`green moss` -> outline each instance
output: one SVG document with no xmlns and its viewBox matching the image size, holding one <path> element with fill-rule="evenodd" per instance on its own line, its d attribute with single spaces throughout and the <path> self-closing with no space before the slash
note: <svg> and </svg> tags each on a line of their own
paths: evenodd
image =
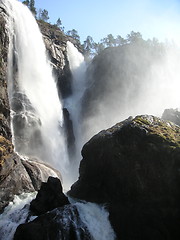
<svg viewBox="0 0 180 240">
<path fill-rule="evenodd" d="M 13 146 L 11 142 L 2 136 L 0 136 L 0 166 L 1 168 L 6 158 L 11 154 L 12 154 L 13 150 Z"/>
<path fill-rule="evenodd" d="M 147 125 L 150 125 L 150 122 L 146 119 L 141 116 L 137 116 L 134 120 L 135 122 L 142 125 L 142 124 L 145 125 L 143 124 Z"/>
<path fill-rule="evenodd" d="M 152 120 L 152 121 L 147 118 L 144 116 L 137 116 L 134 120 L 134 122 L 141 125 L 147 129 L 148 131 L 148 133 L 147 134 L 155 140 L 153 141 L 163 142 L 176 147 L 180 147 L 180 127 L 168 121 L 165 121 L 159 118 L 151 116 Z"/>
</svg>

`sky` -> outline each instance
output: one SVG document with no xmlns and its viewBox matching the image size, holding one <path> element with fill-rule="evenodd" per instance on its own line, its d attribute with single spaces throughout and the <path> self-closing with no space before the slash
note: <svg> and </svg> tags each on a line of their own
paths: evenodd
<svg viewBox="0 0 180 240">
<path fill-rule="evenodd" d="M 54 24 L 60 18 L 65 29 L 65 32 L 74 29 L 78 32 L 82 43 L 86 38 L 87 36 L 91 36 L 95 42 L 98 42 L 109 34 L 111 33 L 114 37 L 120 35 L 125 38 L 131 31 L 140 32 L 144 39 L 152 38 L 154 37 L 160 40 L 160 41 L 173 40 L 177 43 L 180 43 L 180 0 L 87 0 L 35 0 L 35 6 L 38 10 L 39 8 L 47 10 L 50 18 L 49 21 Z"/>
</svg>

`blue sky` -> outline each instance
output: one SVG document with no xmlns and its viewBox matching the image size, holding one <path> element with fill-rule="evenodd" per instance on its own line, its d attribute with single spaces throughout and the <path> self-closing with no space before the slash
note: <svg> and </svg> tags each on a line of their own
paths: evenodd
<svg viewBox="0 0 180 240">
<path fill-rule="evenodd" d="M 124 37 L 132 31 L 140 31 L 144 39 L 155 37 L 162 41 L 168 39 L 170 40 L 175 39 L 180 42 L 180 0 L 107 0 L 35 0 L 35 5 L 38 10 L 39 8 L 48 10 L 51 23 L 56 23 L 57 19 L 60 18 L 65 29 L 65 31 L 76 29 L 81 38 L 82 43 L 88 35 L 92 36 L 95 41 L 98 42 L 104 37 L 111 33 L 115 36 L 120 35 Z"/>
</svg>

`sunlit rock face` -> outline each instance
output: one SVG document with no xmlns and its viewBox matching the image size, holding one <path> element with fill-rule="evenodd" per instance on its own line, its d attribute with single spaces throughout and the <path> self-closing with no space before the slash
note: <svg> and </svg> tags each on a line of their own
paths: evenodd
<svg viewBox="0 0 180 240">
<path fill-rule="evenodd" d="M 180 128 L 176 125 L 172 123 L 164 121 L 157 117 L 142 115 L 134 118 L 130 118 L 106 130 L 101 131 L 85 144 L 82 150 L 82 154 L 83 158 L 80 164 L 79 177 L 78 181 L 72 186 L 69 193 L 71 196 L 89 201 L 108 204 L 110 213 L 110 219 L 119 239 L 163 239 L 163 235 L 170 239 L 178 239 L 180 236 L 179 226 L 180 210 L 179 206 L 180 196 L 180 177 L 179 173 L 180 163 Z"/>
<path fill-rule="evenodd" d="M 40 28 L 46 47 L 48 56 L 50 58 L 53 69 L 54 74 L 57 80 L 57 83 L 61 97 L 65 97 L 69 96 L 72 92 L 72 77 L 67 56 L 66 44 L 68 40 L 68 37 L 61 31 L 56 27 L 44 22 L 38 21 L 38 24 Z"/>
</svg>

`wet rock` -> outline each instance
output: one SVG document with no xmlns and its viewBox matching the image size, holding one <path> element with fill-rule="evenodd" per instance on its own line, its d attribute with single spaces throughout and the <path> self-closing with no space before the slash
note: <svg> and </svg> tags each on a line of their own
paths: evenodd
<svg viewBox="0 0 180 240">
<path fill-rule="evenodd" d="M 14 196 L 14 195 L 18 195 L 24 192 L 31 192 L 35 191 L 34 187 L 28 174 L 22 164 L 20 159 L 18 155 L 14 153 L 11 154 L 6 156 L 6 162 L 2 165 L 2 169 L 0 173 L 0 200 L 1 198 L 0 205 L 0 212 L 2 212 L 5 206 L 6 207 L 7 206 L 9 202 L 13 200 Z"/>
<path fill-rule="evenodd" d="M 80 164 L 79 175 L 79 179 L 71 188 L 69 192 L 70 196 L 88 201 L 100 203 L 105 203 L 109 206 L 110 218 L 112 224 L 119 239 L 179 239 L 180 237 L 179 225 L 180 215 L 180 176 L 179 172 L 180 168 L 180 128 L 174 124 L 152 116 L 136 116 L 138 117 L 128 119 L 106 130 L 102 131 L 85 144 L 82 150 L 82 154 L 83 158 Z"/>
<path fill-rule="evenodd" d="M 26 160 L 21 160 L 22 164 L 26 170 L 31 180 L 33 186 L 36 191 L 40 189 L 42 184 L 42 182 L 46 182 L 48 180 L 49 176 L 55 177 L 61 180 L 62 182 L 62 177 L 59 171 L 55 169 L 46 163 L 45 162 L 41 162 L 36 159 L 31 158 L 26 158 Z"/>
<path fill-rule="evenodd" d="M 71 121 L 70 115 L 67 109 L 65 108 L 63 108 L 64 124 L 65 131 L 67 138 L 66 137 L 68 151 L 69 155 L 69 158 L 70 160 L 73 155 L 75 151 L 75 138 L 74 133 L 72 119 Z"/>
<path fill-rule="evenodd" d="M 35 160 L 24 160 L 19 157 L 15 152 L 14 154 L 12 143 L 0 137 L 0 152 L 1 156 L 0 161 L 0 200 L 1 198 L 0 205 L 0 213 L 7 206 L 9 202 L 13 200 L 14 195 L 18 195 L 25 192 L 33 192 L 39 190 L 41 186 L 42 182 L 47 181 L 48 177 L 51 176 L 57 177 L 61 179 L 60 173 L 52 168 L 46 164 L 38 162 L 34 159 Z"/>
<path fill-rule="evenodd" d="M 38 216 L 54 209 L 58 207 L 61 207 L 70 203 L 67 197 L 63 194 L 62 190 L 62 186 L 60 180 L 57 178 L 49 177 L 47 183 L 43 182 L 39 191 L 38 192 L 36 199 L 33 200 L 30 205 L 30 209 L 33 213 L 34 215 Z"/>
</svg>

